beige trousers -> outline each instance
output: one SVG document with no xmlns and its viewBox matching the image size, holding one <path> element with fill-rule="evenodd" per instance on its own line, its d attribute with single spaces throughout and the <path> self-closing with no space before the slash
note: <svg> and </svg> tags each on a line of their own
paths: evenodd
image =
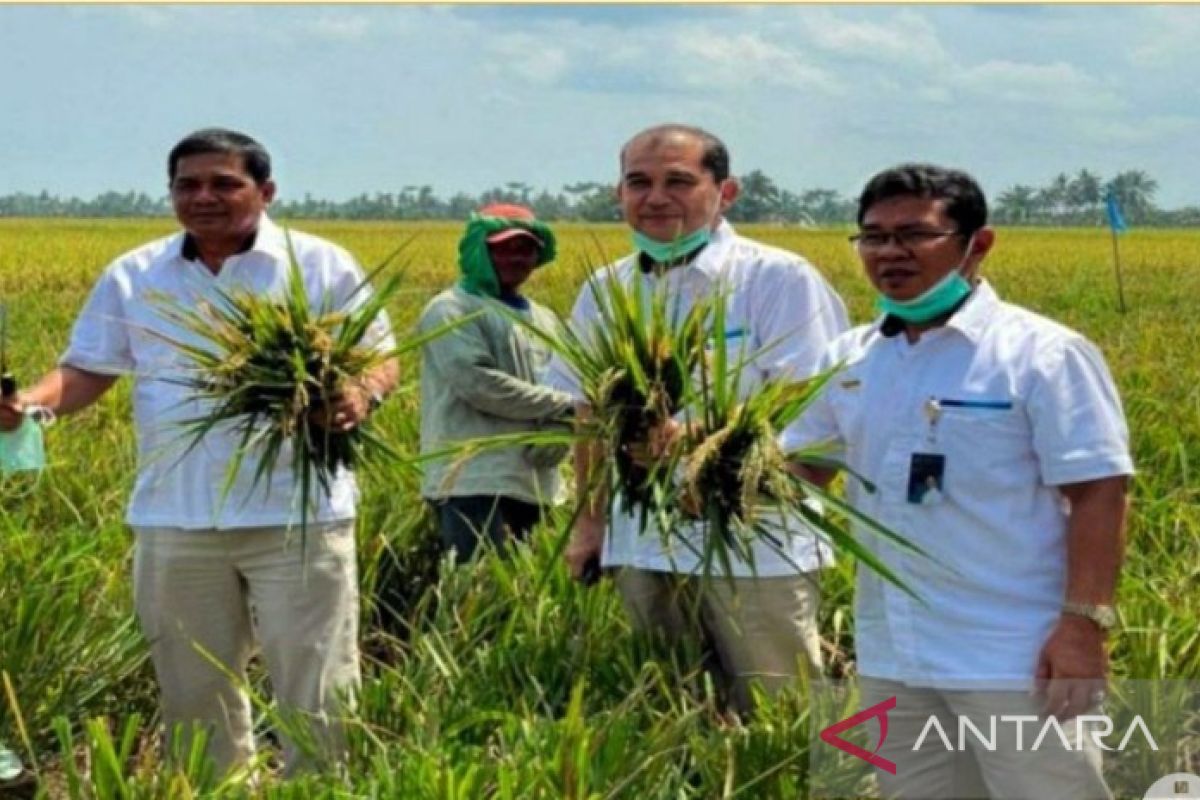
<svg viewBox="0 0 1200 800">
<path fill-rule="evenodd" d="M 182 724 L 183 754 L 190 745 L 192 727 L 198 724 L 209 731 L 209 754 L 221 773 L 245 763 L 254 751 L 251 710 L 244 688 L 247 663 L 259 645 L 280 712 L 308 723 L 316 753 L 313 761 L 291 737 L 283 737 L 287 773 L 337 760 L 344 754 L 344 736 L 337 718 L 342 702 L 359 685 L 357 564 L 353 521 L 308 526 L 306 564 L 302 566 L 298 529 L 273 528 L 195 531 L 166 528 L 135 527 L 134 586 L 136 611 L 147 639 L 160 689 L 163 721 L 169 733 Z"/>
<path fill-rule="evenodd" d="M 734 709 L 745 714 L 752 710 L 751 684 L 757 682 L 769 695 L 793 684 L 802 669 L 812 674 L 820 671 L 821 659 L 817 619 L 819 600 L 819 573 L 815 571 L 796 576 L 735 578 L 731 581 L 715 577 L 705 581 L 697 577 L 625 567 L 617 569 L 614 580 L 636 631 L 658 631 L 672 641 L 691 636 L 711 648 L 716 658 L 711 668 Z"/>
<path fill-rule="evenodd" d="M 906 800 L 962 800 L 982 798 L 997 800 L 1112 800 L 1102 774 L 1101 754 L 1086 726 L 1080 732 L 1073 719 L 1059 723 L 1067 742 L 1052 728 L 1038 743 L 1045 721 L 1034 698 L 1024 692 L 955 691 L 909 687 L 897 682 L 865 677 L 861 678 L 863 709 L 896 696 L 896 706 L 888 711 L 888 733 L 879 754 L 897 765 L 896 775 L 876 769 L 882 797 Z M 986 745 L 964 725 L 965 752 L 959 750 L 959 717 L 967 718 L 985 737 Z M 931 727 L 930 718 L 936 716 L 944 739 Z M 1018 724 L 1010 718 L 1021 715 L 1038 718 Z M 995 737 L 990 734 L 995 719 Z"/>
</svg>

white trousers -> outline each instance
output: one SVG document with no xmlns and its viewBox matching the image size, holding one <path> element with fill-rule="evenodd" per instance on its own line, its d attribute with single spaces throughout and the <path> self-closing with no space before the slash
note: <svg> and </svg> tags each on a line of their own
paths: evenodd
<svg viewBox="0 0 1200 800">
<path fill-rule="evenodd" d="M 344 756 L 344 734 L 337 720 L 343 702 L 359 685 L 357 564 L 353 521 L 308 526 L 305 561 L 302 565 L 298 528 L 254 528 L 231 530 L 193 530 L 135 527 L 134 589 L 137 614 L 148 641 L 161 695 L 162 719 L 169 733 L 182 724 L 183 754 L 190 745 L 192 727 L 198 724 L 208 729 L 210 755 L 221 773 L 245 763 L 254 751 L 250 703 L 244 689 L 247 663 L 259 645 L 280 712 L 308 721 L 319 764 Z M 295 742 L 284 736 L 284 756 L 288 773 L 314 765 Z"/>
<path fill-rule="evenodd" d="M 817 618 L 820 599 L 819 573 L 815 571 L 796 576 L 728 578 L 714 576 L 706 583 L 698 577 L 624 567 L 615 570 L 614 580 L 635 630 L 659 632 L 674 640 L 689 637 L 697 638 L 712 648 L 715 662 L 710 664 L 736 712 L 752 712 L 751 682 L 758 682 L 768 696 L 794 684 L 803 669 L 811 675 L 819 674 L 822 664 Z"/>
<path fill-rule="evenodd" d="M 1100 751 L 1087 728 L 1080 731 L 1073 719 L 1060 724 L 1066 741 L 1053 731 L 1038 743 L 1037 738 L 1045 722 L 1035 699 L 1025 692 L 985 691 L 957 691 L 910 687 L 893 681 L 864 677 L 861 681 L 864 709 L 895 696 L 898 704 L 888 712 L 889 729 L 879 754 L 897 765 L 896 775 L 877 770 L 882 797 L 904 800 L 977 800 L 1111 800 L 1112 796 L 1103 777 Z M 969 720 L 992 747 L 981 744 L 978 737 L 963 735 L 964 750 L 959 751 L 959 717 Z M 1003 717 L 1026 716 L 1030 721 L 1021 728 Z M 930 718 L 935 717 L 945 739 L 936 733 Z M 994 719 L 996 734 L 991 736 Z"/>
</svg>

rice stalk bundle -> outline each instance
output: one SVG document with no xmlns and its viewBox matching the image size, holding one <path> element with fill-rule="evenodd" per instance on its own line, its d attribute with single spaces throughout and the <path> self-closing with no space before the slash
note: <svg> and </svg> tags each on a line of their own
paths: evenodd
<svg viewBox="0 0 1200 800">
<path fill-rule="evenodd" d="M 450 329 L 448 325 L 387 350 L 367 338 L 370 327 L 400 290 L 402 274 L 392 274 L 373 292 L 369 285 L 408 242 L 402 245 L 369 274 L 340 308 L 330 296 L 323 297 L 314 309 L 288 233 L 288 282 L 281 295 L 259 294 L 242 289 L 215 289 L 214 299 L 187 306 L 169 297 L 153 298 L 158 316 L 187 334 L 178 338 L 152 329 L 190 362 L 185 374 L 167 379 L 187 387 L 202 401 L 203 415 L 179 423 L 186 454 L 216 428 L 229 426 L 238 443 L 222 485 L 222 503 L 227 498 L 247 457 L 254 460 L 251 494 L 268 481 L 287 453 L 294 478 L 303 554 L 309 516 L 321 493 L 328 495 L 339 469 L 351 470 L 372 458 L 400 459 L 396 451 L 373 431 L 369 421 L 342 432 L 322 423 L 324 415 L 339 395 L 385 362 Z"/>
<path fill-rule="evenodd" d="M 578 377 L 583 395 L 591 409 L 591 420 L 576 428 L 576 440 L 601 444 L 605 469 L 592 476 L 592 490 L 606 491 L 611 510 L 637 514 L 643 531 L 652 518 L 664 540 L 677 539 L 691 546 L 698 519 L 702 530 L 700 558 L 707 575 L 719 566 L 728 575 L 734 559 L 753 563 L 753 542 L 760 539 L 781 553 L 786 550 L 781 533 L 815 529 L 838 549 L 857 558 L 893 582 L 896 576 L 848 531 L 810 508 L 815 497 L 907 549 L 916 550 L 911 544 L 854 511 L 841 500 L 800 479 L 788 469 L 789 458 L 778 445 L 778 434 L 798 417 L 823 388 L 833 372 L 804 381 L 769 379 L 742 398 L 741 381 L 749 363 L 778 342 L 731 360 L 727 354 L 725 324 L 726 293 L 719 290 L 693 302 L 688 310 L 662 286 L 647 292 L 640 280 L 627 287 L 613 275 L 598 278 L 592 273 L 587 282 L 597 309 L 596 322 L 585 332 L 566 326 L 549 333 L 522 321 L 535 335 L 540 336 Z M 651 430 L 673 418 L 682 422 L 684 433 L 669 452 L 639 464 L 630 451 L 645 443 Z M 761 515 L 767 507 L 774 509 L 775 526 L 765 525 Z M 787 525 L 786 532 L 777 529 L 780 516 Z"/>
<path fill-rule="evenodd" d="M 781 432 L 800 417 L 835 374 L 836 368 L 802 381 L 779 377 L 765 379 L 749 392 L 742 392 L 742 381 L 751 363 L 781 343 L 770 341 L 754 352 L 741 351 L 731 361 L 727 347 L 725 291 L 719 289 L 713 296 L 707 337 L 708 354 L 701 359 L 687 398 L 682 437 L 664 458 L 676 475 L 670 484 L 674 491 L 665 493 L 678 526 L 699 519 L 704 530 L 699 555 L 705 576 L 719 567 L 722 574 L 731 575 L 734 559 L 754 565 L 754 543 L 759 540 L 784 556 L 789 551 L 781 537 L 806 531 L 816 533 L 837 549 L 904 589 L 894 572 L 845 528 L 817 510 L 829 506 L 908 551 L 923 554 L 918 547 L 850 507 L 844 501 L 795 475 L 789 468 L 789 462 L 806 461 L 829 466 L 818 447 L 799 453 L 785 453 L 779 443 Z"/>
</svg>

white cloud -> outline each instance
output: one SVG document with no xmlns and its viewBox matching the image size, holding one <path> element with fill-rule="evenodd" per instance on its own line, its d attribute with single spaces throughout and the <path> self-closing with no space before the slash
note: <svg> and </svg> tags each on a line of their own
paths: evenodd
<svg viewBox="0 0 1200 800">
<path fill-rule="evenodd" d="M 939 39 L 935 27 L 921 15 L 910 10 L 904 10 L 894 15 L 891 20 L 879 23 L 851 21 L 829 12 L 808 16 L 803 26 L 811 44 L 822 51 L 832 55 L 849 59 L 874 61 L 891 64 L 928 66 L 947 62 L 949 57 Z"/>
<path fill-rule="evenodd" d="M 494 35 L 486 41 L 485 47 L 488 54 L 488 61 L 484 68 L 493 75 L 509 77 L 543 86 L 555 85 L 565 76 L 572 63 L 565 48 L 550 45 L 544 37 L 523 33 Z"/>
<path fill-rule="evenodd" d="M 307 22 L 302 25 L 303 30 L 317 38 L 347 42 L 357 41 L 365 38 L 372 29 L 372 21 L 364 15 L 354 15 L 340 12 L 337 16 L 326 14 Z"/>
<path fill-rule="evenodd" d="M 679 60 L 672 66 L 679 81 L 690 88 L 718 88 L 729 89 L 763 87 L 779 87 L 831 93 L 838 91 L 840 84 L 832 74 L 810 63 L 797 52 L 768 41 L 756 34 L 748 33 L 732 35 L 703 28 L 696 28 L 679 33 L 675 38 L 673 49 Z"/>
<path fill-rule="evenodd" d="M 1180 60 L 1191 60 L 1196 52 L 1196 44 L 1200 37 L 1200 8 L 1182 6 L 1178 7 L 1157 7 L 1145 10 L 1150 14 L 1148 23 L 1138 37 L 1141 41 L 1129 48 L 1127 58 L 1134 67 L 1161 67 L 1170 66 Z"/>
<path fill-rule="evenodd" d="M 1062 61 L 1044 64 L 994 60 L 965 68 L 955 73 L 951 80 L 955 87 L 978 98 L 990 99 L 1021 105 L 1050 107 L 1057 110 L 1078 111 L 1118 111 L 1125 105 L 1121 97 L 1105 84 L 1073 65 Z"/>
<path fill-rule="evenodd" d="M 1112 146 L 1135 146 L 1159 144 L 1172 145 L 1181 140 L 1194 140 L 1200 133 L 1200 117 L 1192 117 L 1181 115 L 1161 115 L 1131 120 L 1110 119 L 1097 121 L 1084 126 L 1085 134 L 1096 143 Z"/>
</svg>

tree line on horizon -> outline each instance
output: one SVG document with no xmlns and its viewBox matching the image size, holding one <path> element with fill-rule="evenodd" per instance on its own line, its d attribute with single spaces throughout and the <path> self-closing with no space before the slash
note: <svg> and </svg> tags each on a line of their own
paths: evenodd
<svg viewBox="0 0 1200 800">
<path fill-rule="evenodd" d="M 621 218 L 612 183 L 589 181 L 566 184 L 557 193 L 514 180 L 475 195 L 459 191 L 444 200 L 429 185 L 406 185 L 396 192 L 363 193 L 340 202 L 306 195 L 296 200 L 278 196 L 271 209 L 275 217 L 293 219 L 402 220 L 464 220 L 472 210 L 493 202 L 513 202 L 531 206 L 540 217 L 549 221 L 615 222 Z M 1013 185 L 990 197 L 991 219 L 996 224 L 1039 226 L 1089 226 L 1106 224 L 1105 199 L 1110 192 L 1118 200 L 1127 224 L 1149 226 L 1200 226 L 1200 205 L 1166 210 L 1155 205 L 1158 182 L 1142 170 L 1125 170 L 1105 181 L 1098 173 L 1083 168 L 1074 174 L 1060 173 L 1043 186 Z M 833 189 L 818 188 L 795 192 L 782 188 L 759 169 L 738 177 L 743 191 L 726 216 L 733 222 L 827 226 L 853 224 L 858 201 Z M 16 193 L 0 196 L 0 217 L 118 218 L 171 216 L 172 211 L 167 196 L 153 198 L 143 192 L 104 192 L 89 200 L 59 197 L 44 191 L 38 194 Z"/>
</svg>

